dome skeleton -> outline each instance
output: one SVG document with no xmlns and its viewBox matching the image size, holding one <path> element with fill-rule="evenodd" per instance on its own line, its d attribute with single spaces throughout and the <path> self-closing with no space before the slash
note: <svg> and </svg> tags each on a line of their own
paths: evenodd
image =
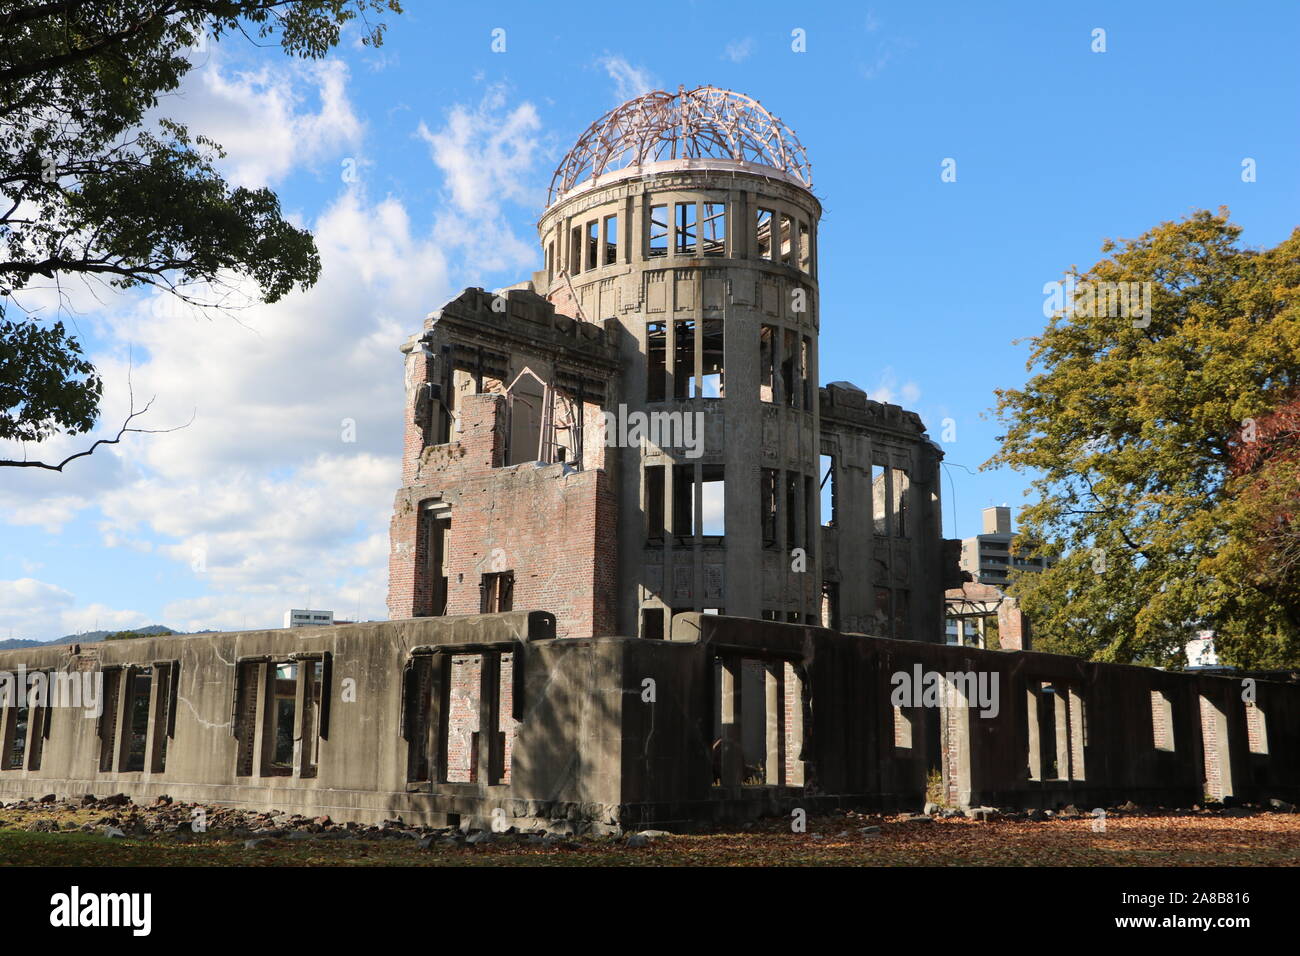
<svg viewBox="0 0 1300 956">
<path fill-rule="evenodd" d="M 612 172 L 664 161 L 700 159 L 730 161 L 749 166 L 768 166 L 811 190 L 811 167 L 804 148 L 794 133 L 753 98 L 733 91 L 706 86 L 687 91 L 680 86 L 676 95 L 661 91 L 644 94 L 608 112 L 587 129 L 557 167 L 548 193 L 548 206 L 563 197 L 580 184 Z"/>
</svg>

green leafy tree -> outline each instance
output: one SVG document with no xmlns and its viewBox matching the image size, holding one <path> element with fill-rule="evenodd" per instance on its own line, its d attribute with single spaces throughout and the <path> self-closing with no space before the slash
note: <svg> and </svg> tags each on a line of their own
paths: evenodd
<svg viewBox="0 0 1300 956">
<path fill-rule="evenodd" d="M 118 288 L 152 287 L 200 309 L 221 309 L 233 281 L 253 281 L 259 301 L 274 303 L 296 287 L 308 288 L 317 280 L 321 265 L 311 234 L 286 222 L 273 191 L 230 187 L 215 168 L 222 148 L 168 118 L 147 123 L 146 116 L 192 67 L 193 51 L 233 35 L 277 43 L 290 56 L 320 59 L 337 44 L 344 25 L 359 19 L 366 45 L 381 44 L 384 26 L 369 19 L 386 10 L 401 12 L 395 0 L 0 0 L 0 380 L 0 437 L 35 442 L 55 434 L 85 434 L 96 421 L 103 382 L 61 323 L 43 318 L 27 293 L 39 287 L 63 291 L 70 279 L 103 282 Z M 58 463 L 0 459 L 0 465 L 61 469 L 70 461 L 139 429 L 131 422 L 146 410 L 133 407 L 118 434 Z"/>
<path fill-rule="evenodd" d="M 1244 422 L 1267 413 L 1286 400 L 1300 381 L 1300 230 L 1271 250 L 1244 249 L 1226 208 L 1160 224 L 1137 239 L 1104 243 L 1105 257 L 1078 278 L 1076 293 L 1033 342 L 1025 388 L 997 390 L 997 415 L 1007 429 L 998 452 L 983 467 L 1007 466 L 1036 473 L 1031 485 L 1037 499 L 1021 511 L 1020 548 L 1061 554 L 1060 563 L 1045 572 L 1017 574 L 1011 587 L 1031 621 L 1039 648 L 1098 660 L 1180 666 L 1182 645 L 1201 627 L 1216 630 L 1225 662 L 1245 666 L 1296 661 L 1296 626 L 1278 597 L 1221 558 L 1244 527 L 1231 465 Z M 1140 314 L 1098 306 L 1097 289 L 1139 290 Z M 1100 286 L 1096 283 L 1138 283 L 1134 286 Z"/>
</svg>

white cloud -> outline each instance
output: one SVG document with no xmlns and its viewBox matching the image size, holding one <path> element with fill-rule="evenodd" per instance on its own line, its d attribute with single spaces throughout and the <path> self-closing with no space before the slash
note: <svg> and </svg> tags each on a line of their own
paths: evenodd
<svg viewBox="0 0 1300 956">
<path fill-rule="evenodd" d="M 47 640 L 74 633 L 97 629 L 112 630 L 133 628 L 149 623 L 140 612 L 111 608 L 99 603 L 78 607 L 75 595 L 59 586 L 28 577 L 14 580 L 0 580 L 0 638 L 12 637 L 29 640 Z"/>
<path fill-rule="evenodd" d="M 59 436 L 39 445 L 3 444 L 0 457 L 58 462 L 90 447 L 96 438 L 111 438 L 131 408 L 125 387 L 132 343 L 147 346 L 154 360 L 132 371 L 137 409 L 154 394 L 159 399 L 147 417 L 132 424 L 145 428 L 165 428 L 186 422 L 193 411 L 223 399 L 231 407 L 247 406 L 246 376 L 238 373 L 252 353 L 280 360 L 291 351 L 281 336 L 279 350 L 263 336 L 253 345 L 246 331 L 225 320 L 210 322 L 178 308 L 172 296 L 126 297 L 98 282 L 64 276 L 59 283 L 37 283 L 22 292 L 20 306 L 46 316 L 61 313 L 83 343 L 92 329 L 115 344 L 109 353 L 91 356 L 106 382 L 99 430 L 91 436 Z M 165 98 L 153 115 L 172 117 L 221 144 L 228 155 L 218 163 L 233 184 L 255 186 L 274 184 L 292 171 L 345 149 L 359 151 L 364 132 L 347 95 L 348 70 L 342 61 L 292 62 L 238 71 L 214 51 L 185 77 L 179 92 Z M 121 446 L 114 453 L 103 447 L 59 473 L 35 469 L 14 469 L 0 492 L 0 519 L 15 525 L 37 525 L 54 534 L 104 490 L 129 483 L 135 468 Z M 385 256 L 409 250 L 410 236 L 401 205 L 382 203 L 373 209 L 335 207 L 325 225 L 337 224 L 336 238 L 390 271 L 393 283 L 426 289 L 400 273 L 403 264 Z M 262 316 L 270 316 L 262 327 L 294 335 L 300 351 L 318 317 L 302 316 L 302 326 L 283 321 L 289 305 L 269 313 L 264 307 L 237 315 L 238 320 L 257 327 Z M 230 442 L 213 442 L 214 430 L 190 430 L 170 445 L 168 436 L 152 436 L 144 443 L 127 438 L 127 448 L 192 450 L 183 439 L 198 434 L 212 451 L 229 450 Z M 317 302 L 354 283 L 350 276 L 332 276 L 328 269 L 315 294 Z M 446 270 L 425 256 L 412 263 L 441 280 Z M 381 234 L 368 250 L 355 248 L 362 236 Z M 355 362 L 357 343 L 348 339 L 342 352 Z M 365 353 L 375 358 L 380 349 L 375 341 L 360 345 Z M 406 250 L 384 240 L 385 230 L 407 244 Z M 356 219 L 373 217 L 379 229 L 369 230 Z M 109 312 L 127 312 L 131 321 L 104 318 Z M 350 303 L 364 313 L 363 296 L 355 295 Z M 352 273 L 368 263 L 340 264 Z M 423 314 L 422 303 L 409 302 L 414 314 Z M 186 366 L 169 364 L 172 358 L 186 359 Z M 256 374 L 267 374 L 267 367 L 253 367 Z M 219 392 L 238 392 L 239 401 Z M 196 391 L 213 400 L 202 403 Z M 239 389 L 223 387 L 237 381 Z"/>
<path fill-rule="evenodd" d="M 58 533 L 78 512 L 90 504 L 90 499 L 77 496 L 61 495 L 33 500 L 17 495 L 11 489 L 2 496 L 10 502 L 7 507 L 0 508 L 0 512 L 8 523 L 17 526 L 38 526 L 50 534 Z"/>
<path fill-rule="evenodd" d="M 911 410 L 921 398 L 921 389 L 915 381 L 909 380 L 900 384 L 896 373 L 892 367 L 888 367 L 882 371 L 877 386 L 868 390 L 869 398 L 876 401 L 900 405 Z"/>
<path fill-rule="evenodd" d="M 389 510 L 399 479 L 403 395 L 401 344 L 430 310 L 449 297 L 446 259 L 431 237 L 417 235 L 402 204 L 393 199 L 369 205 L 358 191 L 342 194 L 312 225 L 323 262 L 322 280 L 311 291 L 293 293 L 274 306 L 254 305 L 232 321 L 152 308 L 147 298 L 107 324 L 115 342 L 108 353 L 91 356 L 106 378 L 103 417 L 106 429 L 126 412 L 127 343 L 136 355 L 131 375 L 137 400 L 158 397 L 144 424 L 162 428 L 195 417 L 188 427 L 166 435 L 128 435 L 121 445 L 105 446 L 64 474 L 22 474 L 0 493 L 4 520 L 55 528 L 77 518 L 78 509 L 98 508 L 102 560 L 112 560 L 110 548 L 152 549 L 187 570 L 195 565 L 195 548 L 203 549 L 202 571 L 194 576 L 210 593 L 197 600 L 171 602 L 161 622 L 183 630 L 244 626 L 276 626 L 285 607 L 301 605 L 303 592 L 314 592 L 343 612 L 383 615 Z M 71 595 L 49 590 L 33 594 L 30 613 L 7 618 L 25 636 L 46 638 L 94 627 L 131 627 L 151 622 L 135 611 L 70 607 Z M 343 419 L 355 421 L 355 443 L 344 441 Z M 88 445 L 94 435 L 67 443 Z M 56 487 L 76 494 L 49 494 Z"/>
<path fill-rule="evenodd" d="M 459 105 L 453 106 L 445 125 L 435 133 L 421 120 L 416 134 L 430 145 L 431 157 L 444 176 L 450 201 L 458 211 L 469 214 L 499 209 L 498 196 L 516 200 L 529 200 L 527 175 L 531 170 L 537 150 L 541 122 L 533 105 L 525 102 L 507 111 L 505 92 L 501 87 L 492 87 L 474 109 Z"/>
<path fill-rule="evenodd" d="M 365 130 L 347 95 L 348 67 L 340 60 L 309 61 L 284 60 L 241 71 L 215 47 L 187 73 L 178 91 L 163 98 L 146 123 L 168 116 L 187 125 L 192 135 L 203 135 L 220 144 L 226 155 L 216 163 L 231 184 L 252 187 L 275 185 L 295 170 L 333 159 L 341 181 L 342 161 L 349 158 L 359 167 L 369 163 L 359 155 Z M 86 340 L 77 320 L 96 326 L 95 313 L 122 301 L 101 279 L 63 274 L 54 280 L 37 279 L 14 296 L 14 305 L 41 318 L 63 317 L 82 341 Z M 56 460 L 85 446 L 71 440 L 47 445 L 46 451 L 62 452 Z"/>
<path fill-rule="evenodd" d="M 341 151 L 359 149 L 364 130 L 347 96 L 348 67 L 340 60 L 296 61 L 239 71 L 215 55 L 189 73 L 176 97 L 163 100 L 158 114 L 174 118 L 221 144 L 228 157 L 220 164 L 232 183 L 247 186 L 273 185 L 299 166 L 313 164 Z"/>
<path fill-rule="evenodd" d="M 876 43 L 869 63 L 860 64 L 859 68 L 863 77 L 868 80 L 875 79 L 896 59 L 916 45 L 913 41 L 900 37 L 888 37 Z M 869 32 L 875 31 L 869 27 Z"/>
<path fill-rule="evenodd" d="M 235 601 L 225 592 L 173 601 L 164 606 L 163 617 L 174 627 L 185 630 L 274 628 L 281 626 L 284 611 L 292 607 L 308 607 L 334 610 L 336 619 L 382 620 L 388 616 L 386 611 L 388 537 L 386 515 L 383 529 L 326 555 L 329 560 L 328 573 L 307 575 L 296 581 L 276 580 L 276 584 L 265 586 L 247 586 L 240 589 Z M 281 551 L 295 550 L 295 556 L 315 560 L 318 551 L 302 551 L 295 546 Z M 341 567 L 346 578 L 331 577 Z M 391 483 L 384 487 L 390 500 L 393 487 Z"/>
<path fill-rule="evenodd" d="M 484 273 L 520 269 L 537 263 L 536 237 L 519 238 L 509 226 L 503 209 L 506 201 L 537 209 L 543 205 L 542 184 L 534 167 L 542 151 L 542 124 L 534 104 L 526 101 L 510 108 L 503 87 L 494 86 L 475 107 L 454 106 L 442 127 L 433 131 L 421 120 L 415 134 L 429 145 L 431 158 L 444 177 L 447 206 L 435 221 L 434 235 L 440 247 L 456 251 L 473 270 L 478 281 Z"/>
<path fill-rule="evenodd" d="M 622 56 L 606 55 L 598 60 L 598 65 L 605 69 L 610 78 L 615 82 L 615 93 L 617 100 L 621 103 L 657 89 L 659 84 L 649 71 L 643 68 L 634 66 Z"/>
<path fill-rule="evenodd" d="M 90 507 L 105 488 L 115 487 L 130 479 L 132 465 L 120 453 L 119 446 L 101 446 L 92 455 L 71 461 L 63 472 L 34 468 L 8 468 L 0 487 L 0 522 L 17 527 L 39 527 L 48 534 L 58 534 L 84 510 Z M 102 415 L 99 427 L 89 435 L 61 436 L 25 446 L 15 442 L 0 442 L 0 457 L 58 463 L 73 454 L 88 450 L 98 438 L 112 438 L 122 423 L 118 415 L 119 407 L 115 404 Z M 117 383 L 107 382 L 105 388 L 111 392 Z M 91 355 L 91 361 L 98 362 L 98 356 Z"/>
<path fill-rule="evenodd" d="M 753 49 L 753 37 L 746 37 L 742 39 L 731 41 L 726 46 L 724 52 L 724 57 L 734 63 L 740 63 L 747 59 L 751 54 Z"/>
<path fill-rule="evenodd" d="M 37 610 L 51 608 L 70 607 L 76 600 L 71 593 L 60 587 L 28 577 L 14 580 L 0 580 L 0 622 L 8 626 L 10 617 L 16 614 L 25 614 Z"/>
<path fill-rule="evenodd" d="M 195 479 L 242 469 L 296 469 L 323 455 L 396 449 L 400 441 L 401 357 L 396 348 L 448 290 L 446 260 L 430 238 L 416 235 L 402 204 L 390 198 L 370 206 L 356 190 L 340 196 L 311 226 L 322 258 L 322 278 L 312 290 L 293 293 L 274 305 L 254 305 L 231 318 L 158 313 L 145 304 L 114 324 L 119 342 L 131 342 L 149 357 L 132 371 L 136 396 L 159 396 L 149 417 L 159 428 L 194 419 L 190 426 L 166 435 L 131 436 L 128 446 L 149 469 L 170 480 Z M 105 420 L 114 421 L 126 409 L 124 348 L 98 362 L 106 378 Z M 356 444 L 344 443 L 343 419 L 355 421 Z"/>
<path fill-rule="evenodd" d="M 102 548 L 97 560 L 113 561 L 113 549 L 130 548 L 193 575 L 197 596 L 150 595 L 163 608 L 157 619 L 97 604 L 80 607 L 71 591 L 34 581 L 0 599 L 0 621 L 29 629 L 23 636 L 47 638 L 88 628 L 122 628 L 160 622 L 182 630 L 279 626 L 284 609 L 307 604 L 334 609 L 339 617 L 384 617 L 390 508 L 398 485 L 404 396 L 400 343 L 454 292 L 453 279 L 463 270 L 481 285 L 486 271 L 527 267 L 538 260 L 535 237 L 513 234 L 505 204 L 539 207 L 544 196 L 535 163 L 545 152 L 537 109 L 493 87 L 479 103 L 453 107 L 440 125 L 419 127 L 441 184 L 442 202 L 429 228 L 415 227 L 403 201 L 390 197 L 371 202 L 358 183 L 336 195 L 310 222 L 324 267 L 317 286 L 268 306 L 255 302 L 224 317 L 197 315 L 150 296 L 121 294 L 96 319 L 106 344 L 91 356 L 106 381 L 99 432 L 28 449 L 45 460 L 114 433 L 129 408 L 128 371 L 137 404 L 157 396 L 143 427 L 164 428 L 194 420 L 169 434 L 129 435 L 59 475 L 25 468 L 0 490 L 0 521 L 41 526 Z M 237 73 L 212 70 L 184 108 L 213 107 L 203 124 L 181 115 L 174 101 L 165 110 L 230 147 L 231 174 L 244 181 L 273 181 L 343 145 L 359 149 L 362 130 L 347 105 L 346 74 L 334 66 L 317 75 L 320 106 L 285 86 L 283 73 Z M 344 419 L 354 422 L 355 442 L 344 441 Z M 235 282 L 236 300 L 251 289 Z"/>
<path fill-rule="evenodd" d="M 446 261 L 431 239 L 415 235 L 403 206 L 392 198 L 370 206 L 358 192 L 341 195 L 312 226 L 323 261 L 322 281 L 309 292 L 292 294 L 274 306 L 255 306 L 233 320 L 154 315 L 142 308 L 117 328 L 119 336 L 141 345 L 149 358 L 133 370 L 137 394 L 160 396 L 151 417 L 168 424 L 195 414 L 190 426 L 167 435 L 133 436 L 122 453 L 136 459 L 130 477 L 99 493 L 101 545 L 156 550 L 194 573 L 212 594 L 202 600 L 169 604 L 169 625 L 185 630 L 265 624 L 255 616 L 298 604 L 298 591 L 334 589 L 355 599 L 358 579 L 371 582 L 386 556 L 356 543 L 386 536 L 391 498 L 398 484 L 403 400 L 401 344 L 428 311 L 448 298 Z M 109 382 L 122 383 L 126 372 L 119 357 L 99 361 Z M 369 591 L 368 615 L 377 617 L 382 606 L 383 586 Z M 126 403 L 120 385 L 106 399 L 106 408 Z M 355 423 L 355 442 L 345 441 L 344 420 Z"/>
</svg>

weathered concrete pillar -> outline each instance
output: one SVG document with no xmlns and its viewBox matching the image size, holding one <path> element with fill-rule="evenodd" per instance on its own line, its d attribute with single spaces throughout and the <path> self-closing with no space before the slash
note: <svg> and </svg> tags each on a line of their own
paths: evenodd
<svg viewBox="0 0 1300 956">
<path fill-rule="evenodd" d="M 1070 686 L 1068 690 L 1070 739 L 1070 763 L 1072 780 L 1086 780 L 1084 724 L 1085 719 L 1084 708 L 1084 699 L 1078 687 Z"/>
<path fill-rule="evenodd" d="M 140 667 L 125 667 L 120 672 L 116 711 L 113 717 L 115 721 L 115 751 L 114 762 L 110 769 L 120 773 L 128 766 L 130 742 L 131 715 L 135 674 L 139 672 Z"/>
<path fill-rule="evenodd" d="M 961 807 L 970 806 L 972 791 L 970 744 L 970 711 L 969 702 L 959 686 L 945 676 L 942 681 L 942 706 L 940 712 L 940 719 L 943 760 L 943 783 L 948 800 Z"/>
<path fill-rule="evenodd" d="M 486 652 L 481 655 L 480 677 L 478 751 L 477 763 L 479 775 L 477 783 L 491 785 L 498 783 L 503 773 L 502 758 L 498 729 L 498 712 L 500 659 L 499 652 Z"/>
<path fill-rule="evenodd" d="M 721 657 L 721 781 L 723 786 L 739 786 L 743 783 L 744 769 L 742 727 L 743 701 L 743 670 L 741 658 L 733 655 Z"/>
<path fill-rule="evenodd" d="M 255 722 L 254 749 L 255 758 L 253 771 L 255 775 L 264 776 L 269 774 L 273 757 L 274 737 L 274 692 L 275 668 L 273 663 L 263 661 L 253 664 L 252 671 L 256 678 L 255 683 L 257 697 L 254 712 L 257 716 Z"/>
<path fill-rule="evenodd" d="M 449 654 L 437 653 L 432 656 L 431 664 L 429 713 L 424 744 L 429 758 L 429 780 L 436 784 L 445 781 L 447 764 L 447 717 L 444 701 L 448 698 Z"/>
<path fill-rule="evenodd" d="M 765 776 L 767 785 L 782 785 L 785 781 L 785 716 L 784 683 L 785 661 L 767 662 L 764 666 L 765 679 L 766 747 Z"/>
<path fill-rule="evenodd" d="M 1031 681 L 1026 687 L 1025 698 L 1026 724 L 1028 732 L 1028 780 L 1039 781 L 1043 779 L 1042 760 L 1040 740 L 1039 713 L 1039 694 L 1037 689 Z"/>
<path fill-rule="evenodd" d="M 160 666 L 154 665 L 151 683 L 150 717 L 146 740 L 144 773 L 149 774 L 163 769 L 160 765 L 167 733 L 169 707 L 175 707 L 175 702 L 170 700 L 171 682 L 171 669 L 175 664 Z"/>
<path fill-rule="evenodd" d="M 1055 744 L 1057 773 L 1059 779 L 1072 779 L 1071 752 L 1071 740 L 1067 693 L 1064 687 L 1054 683 L 1053 688 L 1052 700 L 1055 728 Z"/>
</svg>

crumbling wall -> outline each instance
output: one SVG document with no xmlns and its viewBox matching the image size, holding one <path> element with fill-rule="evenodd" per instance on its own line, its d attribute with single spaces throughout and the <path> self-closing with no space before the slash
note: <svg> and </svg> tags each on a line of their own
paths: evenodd
<svg viewBox="0 0 1300 956">
<path fill-rule="evenodd" d="M 470 288 L 429 318 L 425 331 L 406 344 L 408 413 L 403 461 L 403 483 L 396 496 L 390 529 L 389 612 L 392 617 L 477 613 L 515 607 L 537 608 L 556 615 L 562 637 L 610 634 L 615 630 L 615 550 L 617 514 L 613 462 L 606 459 L 600 409 L 617 395 L 618 356 L 602 328 L 557 314 L 550 303 L 522 288 L 498 296 Z M 555 396 L 553 422 L 574 427 L 534 433 L 519 422 L 543 423 L 543 392 Z M 437 520 L 448 529 L 444 554 L 428 523 Z"/>
<path fill-rule="evenodd" d="M 432 617 L 360 625 L 157 638 L 0 652 L 0 671 L 99 675 L 178 665 L 173 707 L 150 706 L 147 753 L 166 738 L 165 766 L 130 770 L 121 758 L 128 707 L 121 701 L 103 716 L 63 705 L 29 717 L 25 763 L 0 772 L 0 797 L 124 793 L 145 802 L 158 796 L 371 822 L 394 816 L 439 826 L 456 820 L 486 827 L 496 816 L 520 827 L 555 818 L 589 821 L 597 827 L 693 824 L 839 807 L 916 811 L 925 802 L 931 772 L 942 776 L 941 794 L 950 804 L 1011 806 L 1191 805 L 1201 801 L 1215 759 L 1220 796 L 1241 800 L 1300 799 L 1300 685 L 1177 673 L 1026 652 L 1000 652 L 840 633 L 821 628 L 701 614 L 678 614 L 668 641 L 612 637 L 555 640 L 555 620 L 548 613 Z M 290 665 L 321 676 L 322 694 L 311 721 L 291 724 L 297 736 L 289 766 L 278 767 L 277 709 L 292 699 L 295 719 L 312 698 L 287 680 Z M 750 720 L 760 720 L 758 756 L 742 747 Z M 1212 740 L 1202 729 L 1203 704 L 1218 712 Z M 1152 708 L 1153 690 L 1168 711 Z M 7 710 L 0 726 L 18 724 Z"/>
<path fill-rule="evenodd" d="M 832 486 L 834 514 L 822 514 L 823 579 L 828 588 L 828 601 L 836 602 L 822 623 L 850 632 L 930 642 L 943 642 L 943 592 L 952 579 L 951 556 L 942 539 L 940 480 L 941 450 L 930 440 L 918 415 L 894 405 L 872 401 L 860 390 L 843 382 L 820 388 L 820 453 L 833 459 Z M 873 479 L 873 468 L 894 477 L 892 483 Z M 898 500 L 905 480 L 905 505 Z"/>
<path fill-rule="evenodd" d="M 1213 746 L 1231 772 L 1233 797 L 1240 800 L 1297 799 L 1300 785 L 1300 685 L 1097 663 L 1033 652 L 1011 653 L 841 634 L 824 629 L 703 615 L 682 615 L 674 620 L 674 642 L 789 653 L 805 671 L 807 789 L 788 795 L 785 806 L 851 803 L 884 808 L 918 808 L 925 799 L 927 774 L 933 769 L 943 774 L 943 791 L 952 804 L 1037 807 L 1117 805 L 1129 800 L 1148 805 L 1187 806 L 1203 801 L 1206 770 L 1202 755 L 1201 698 L 1211 701 L 1225 717 Z M 895 731 L 894 695 L 932 673 L 938 677 L 936 699 L 904 698 L 904 716 L 910 719 L 909 748 Z M 1157 748 L 1151 690 L 1169 700 L 1173 750 Z M 1268 753 L 1251 752 L 1246 688 L 1266 721 Z M 963 689 L 966 676 L 997 692 L 994 705 Z M 1029 766 L 1036 748 L 1039 767 Z"/>
<path fill-rule="evenodd" d="M 125 793 L 142 803 L 164 794 L 183 801 L 223 804 L 373 822 L 394 816 L 440 826 L 463 815 L 487 827 L 496 808 L 521 821 L 571 816 L 609 817 L 595 808 L 618 806 L 618 737 L 608 732 L 619 723 L 618 638 L 605 647 L 554 640 L 554 618 L 539 612 L 430 618 L 358 625 L 151 638 L 0 653 L 0 673 L 43 671 L 99 675 L 114 668 L 149 667 L 157 660 L 179 661 L 175 713 L 150 721 L 149 734 L 169 736 L 164 770 L 100 770 L 105 721 L 119 729 L 125 708 L 109 709 L 105 716 L 73 706 L 51 706 L 48 728 L 35 727 L 44 745 L 38 767 L 0 771 L 0 798 Z M 263 749 L 271 744 L 273 713 L 267 698 L 272 682 L 256 677 L 258 667 L 323 658 L 328 661 L 317 763 L 309 770 L 296 756 L 294 771 L 279 776 L 266 772 Z M 412 742 L 419 726 L 406 669 L 415 658 L 436 661 L 429 743 L 434 780 L 413 781 Z M 255 752 L 248 761 L 240 761 L 242 720 L 251 719 Z M 498 738 L 480 732 L 485 726 L 498 728 Z M 481 718 L 495 712 L 492 725 Z"/>
</svg>

